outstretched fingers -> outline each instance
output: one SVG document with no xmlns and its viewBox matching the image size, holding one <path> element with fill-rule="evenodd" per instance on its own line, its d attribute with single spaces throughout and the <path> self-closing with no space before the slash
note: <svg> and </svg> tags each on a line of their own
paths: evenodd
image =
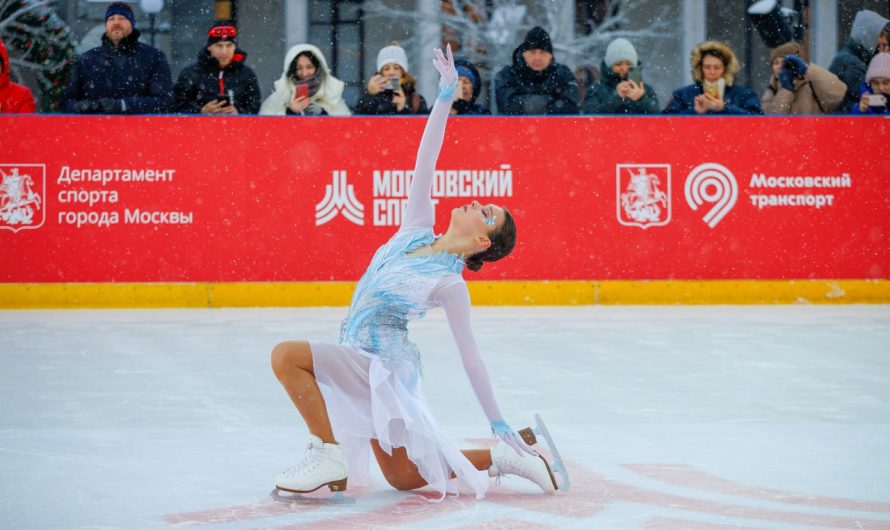
<svg viewBox="0 0 890 530">
<path fill-rule="evenodd" d="M 433 64 L 441 76 L 443 85 L 449 85 L 455 81 L 457 77 L 454 65 L 454 60 L 450 45 L 449 43 L 444 54 L 441 49 L 437 48 L 434 49 L 434 55 Z"/>
</svg>

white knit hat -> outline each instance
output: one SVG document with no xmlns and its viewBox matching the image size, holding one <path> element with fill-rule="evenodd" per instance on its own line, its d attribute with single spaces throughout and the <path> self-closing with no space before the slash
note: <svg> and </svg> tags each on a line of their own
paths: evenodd
<svg viewBox="0 0 890 530">
<path fill-rule="evenodd" d="M 407 73 L 409 70 L 407 56 L 405 51 L 402 47 L 394 45 L 384 47 L 380 50 L 377 56 L 377 71 L 380 72 L 385 65 L 392 63 L 399 65 Z"/>
<path fill-rule="evenodd" d="M 866 83 L 870 83 L 875 78 L 879 78 L 890 79 L 890 53 L 877 53 L 872 59 L 869 65 L 866 75 Z"/>
<path fill-rule="evenodd" d="M 632 44 L 627 40 L 623 38 L 617 38 L 608 45 L 606 52 L 604 61 L 606 65 L 610 67 L 615 64 L 621 61 L 629 61 L 632 66 L 636 66 L 638 62 L 638 56 Z"/>
</svg>

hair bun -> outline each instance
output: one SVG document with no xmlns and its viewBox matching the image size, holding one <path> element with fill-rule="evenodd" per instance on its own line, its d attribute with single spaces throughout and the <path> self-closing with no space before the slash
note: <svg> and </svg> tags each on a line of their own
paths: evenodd
<svg viewBox="0 0 890 530">
<path fill-rule="evenodd" d="M 466 262 L 466 267 L 472 271 L 475 272 L 481 269 L 484 263 L 479 259 L 469 258 Z"/>
</svg>

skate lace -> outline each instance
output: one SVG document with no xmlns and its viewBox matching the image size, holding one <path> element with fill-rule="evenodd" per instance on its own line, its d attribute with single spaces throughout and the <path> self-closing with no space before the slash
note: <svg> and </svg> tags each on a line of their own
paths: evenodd
<svg viewBox="0 0 890 530">
<path fill-rule="evenodd" d="M 307 446 L 302 460 L 297 464 L 285 470 L 284 474 L 290 477 L 303 475 L 304 473 L 309 472 L 318 467 L 321 458 L 322 447 L 316 447 L 310 442 Z"/>
</svg>

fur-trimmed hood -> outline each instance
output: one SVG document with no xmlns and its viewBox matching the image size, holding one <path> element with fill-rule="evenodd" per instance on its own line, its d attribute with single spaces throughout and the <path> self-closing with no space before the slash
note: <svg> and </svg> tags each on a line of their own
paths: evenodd
<svg viewBox="0 0 890 530">
<path fill-rule="evenodd" d="M 706 41 L 696 46 L 692 51 L 690 60 L 692 77 L 699 84 L 703 83 L 703 75 L 701 69 L 701 65 L 705 52 L 713 50 L 726 58 L 726 65 L 723 77 L 727 86 L 733 85 L 735 75 L 740 69 L 740 64 L 731 48 L 727 44 L 717 41 Z"/>
</svg>

